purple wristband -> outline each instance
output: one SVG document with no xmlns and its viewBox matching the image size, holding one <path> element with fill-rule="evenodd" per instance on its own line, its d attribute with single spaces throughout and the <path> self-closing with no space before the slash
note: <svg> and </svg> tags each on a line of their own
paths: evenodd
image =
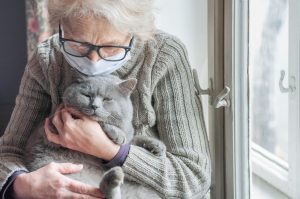
<svg viewBox="0 0 300 199">
<path fill-rule="evenodd" d="M 130 145 L 128 144 L 125 144 L 121 145 L 119 150 L 118 152 L 113 159 L 103 165 L 107 166 L 105 167 L 111 168 L 117 166 L 122 166 L 124 163 L 128 155 L 130 149 Z"/>
<path fill-rule="evenodd" d="M 20 170 L 18 171 L 16 171 L 10 176 L 5 184 L 1 190 L 1 197 L 2 199 L 6 199 L 13 198 L 14 191 L 13 190 L 13 183 L 17 176 L 23 173 L 27 173 L 26 171 Z"/>
</svg>

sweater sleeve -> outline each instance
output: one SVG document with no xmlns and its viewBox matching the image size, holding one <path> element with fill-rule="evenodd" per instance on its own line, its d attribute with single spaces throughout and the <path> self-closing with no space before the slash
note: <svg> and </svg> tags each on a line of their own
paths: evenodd
<svg viewBox="0 0 300 199">
<path fill-rule="evenodd" d="M 153 96 L 154 103 L 153 107 L 156 115 L 156 123 L 159 139 L 165 143 L 167 147 L 167 152 L 165 156 L 156 156 L 145 150 L 137 146 L 131 146 L 129 153 L 123 167 L 128 179 L 153 188 L 164 198 L 204 198 L 210 186 L 211 165 L 207 135 L 202 122 L 203 117 L 200 102 L 195 92 L 193 79 L 185 48 L 181 42 L 174 38 L 169 38 L 165 42 L 159 53 L 154 69 L 156 74 L 160 74 L 154 89 Z"/>
<path fill-rule="evenodd" d="M 27 173 L 24 171 L 17 171 L 15 172 L 9 177 L 7 181 L 4 185 L 0 192 L 0 197 L 3 199 L 13 198 L 14 193 L 13 188 L 13 184 L 17 176 L 23 173 Z"/>
<path fill-rule="evenodd" d="M 14 109 L 7 127 L 3 135 L 0 139 L 0 190 L 14 172 L 22 170 L 27 171 L 23 161 L 25 145 L 34 128 L 41 122 L 50 111 L 51 103 L 50 96 L 45 91 L 47 88 L 46 83 L 46 79 L 38 58 L 37 51 L 36 51 L 25 68 L 19 89 L 19 92 L 16 98 Z"/>
</svg>

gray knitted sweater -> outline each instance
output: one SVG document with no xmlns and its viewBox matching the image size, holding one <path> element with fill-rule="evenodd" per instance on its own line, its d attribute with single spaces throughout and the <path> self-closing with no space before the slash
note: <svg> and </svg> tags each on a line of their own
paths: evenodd
<svg viewBox="0 0 300 199">
<path fill-rule="evenodd" d="M 133 123 L 136 135 L 144 135 L 156 137 L 164 142 L 167 147 L 167 155 L 162 157 L 153 155 L 142 148 L 132 145 L 123 167 L 127 179 L 134 181 L 153 188 L 159 192 L 163 198 L 201 198 L 205 196 L 210 186 L 210 179 L 211 165 L 209 152 L 208 139 L 202 124 L 200 101 L 196 96 L 191 70 L 183 44 L 177 39 L 163 32 L 159 32 L 155 34 L 154 40 L 143 42 L 136 38 L 131 53 L 132 58 L 122 67 L 113 73 L 122 79 L 137 78 L 138 82 L 135 90 L 132 95 L 134 110 Z M 40 44 L 25 68 L 15 106 L 9 123 L 0 141 L 0 189 L 12 173 L 18 170 L 26 170 L 23 163 L 22 159 L 26 142 L 32 131 L 59 105 L 63 91 L 72 81 L 82 75 L 68 64 L 63 57 L 59 49 L 58 35 L 54 35 L 46 41 Z"/>
</svg>

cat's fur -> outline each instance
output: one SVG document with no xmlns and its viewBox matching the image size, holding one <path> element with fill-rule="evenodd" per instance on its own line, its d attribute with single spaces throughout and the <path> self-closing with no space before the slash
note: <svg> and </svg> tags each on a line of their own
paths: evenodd
<svg viewBox="0 0 300 199">
<path fill-rule="evenodd" d="M 134 144 L 145 148 L 156 155 L 164 155 L 166 150 L 165 144 L 156 139 L 143 136 L 134 136 L 134 130 L 132 124 L 133 109 L 130 98 L 130 94 L 134 90 L 136 83 L 136 79 L 131 79 L 123 81 L 113 75 L 103 76 L 94 77 L 78 80 L 69 86 L 65 91 L 63 95 L 63 105 L 71 107 L 99 122 L 104 131 L 115 142 L 119 144 L 128 143 Z M 99 186 L 102 192 L 105 193 L 107 199 L 136 199 L 149 198 L 153 199 L 160 198 L 156 192 L 150 189 L 124 179 L 124 174 L 121 167 L 115 167 L 111 169 L 107 169 L 103 166 L 103 162 L 99 159 L 79 152 L 60 147 L 50 142 L 46 139 L 43 127 L 41 126 L 30 139 L 27 146 L 28 155 L 26 159 L 28 169 L 31 171 L 38 169 L 52 162 L 69 162 L 83 164 L 84 168 L 80 173 L 68 175 L 69 177 L 95 186 Z"/>
</svg>

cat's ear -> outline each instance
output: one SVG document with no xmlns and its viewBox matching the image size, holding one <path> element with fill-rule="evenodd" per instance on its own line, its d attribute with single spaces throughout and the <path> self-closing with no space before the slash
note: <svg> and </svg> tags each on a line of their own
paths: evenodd
<svg viewBox="0 0 300 199">
<path fill-rule="evenodd" d="M 127 96 L 131 94 L 133 90 L 134 90 L 137 83 L 137 79 L 133 78 L 126 80 L 120 83 L 119 83 L 118 87 L 119 85 L 120 90 L 123 94 Z"/>
<path fill-rule="evenodd" d="M 78 84 L 79 83 L 81 83 L 85 81 L 85 79 L 83 78 L 78 78 L 73 82 Z"/>
</svg>

